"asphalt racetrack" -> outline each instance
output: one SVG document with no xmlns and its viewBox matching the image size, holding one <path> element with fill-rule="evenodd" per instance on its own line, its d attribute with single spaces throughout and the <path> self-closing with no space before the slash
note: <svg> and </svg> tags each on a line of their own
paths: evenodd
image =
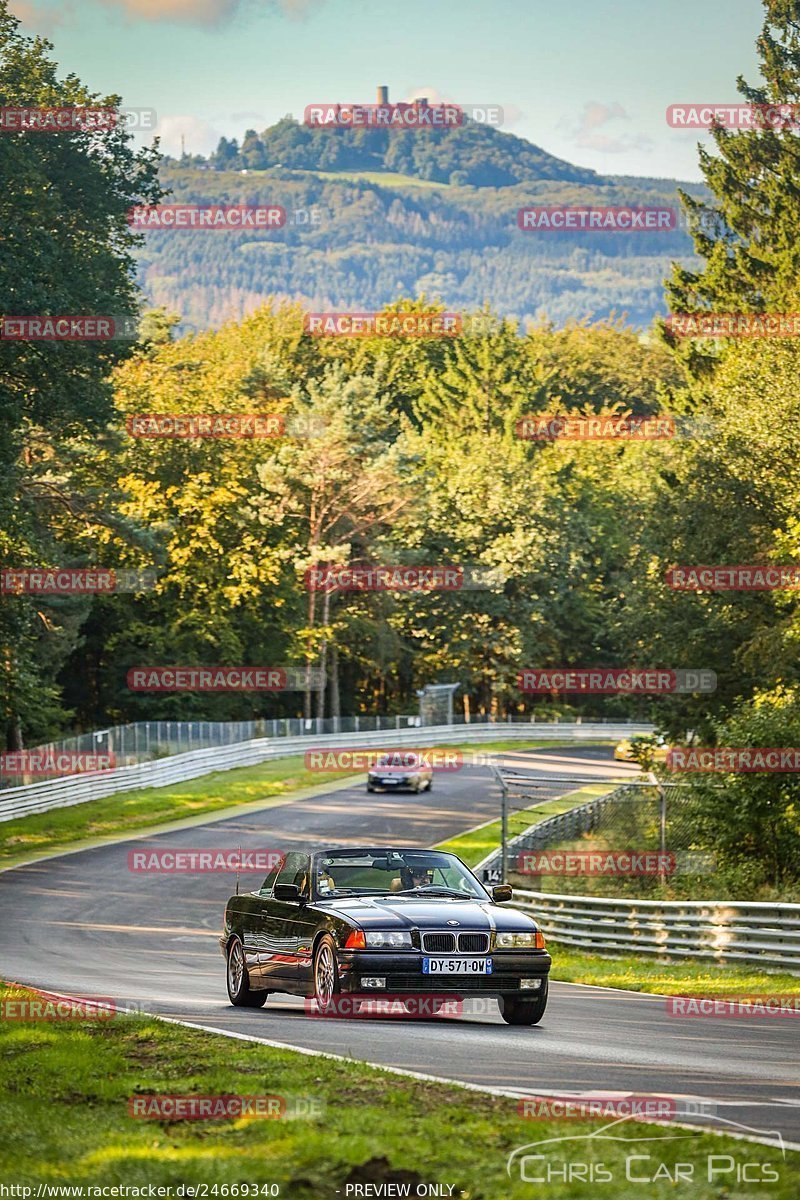
<svg viewBox="0 0 800 1200">
<path fill-rule="evenodd" d="M 137 874 L 128 870 L 129 851 L 144 848 L 282 848 L 331 844 L 430 845 L 498 815 L 498 799 L 488 768 L 477 766 L 436 775 L 433 792 L 419 794 L 367 794 L 362 780 L 329 793 L 162 834 L 68 854 L 0 873 L 0 976 L 69 995 L 106 997 L 213 1028 L 519 1094 L 614 1093 L 678 1097 L 686 1120 L 767 1138 L 779 1131 L 786 1142 L 800 1146 L 800 1026 L 797 1019 L 677 1018 L 667 1013 L 665 998 L 561 983 L 552 984 L 548 1011 L 539 1027 L 515 1028 L 504 1024 L 493 1001 L 484 1013 L 416 1020 L 379 1016 L 349 1020 L 308 1016 L 302 1000 L 272 995 L 262 1010 L 233 1009 L 226 995 L 224 963 L 217 943 L 225 901 L 233 890 L 233 878 L 218 874 Z M 502 756 L 542 775 L 617 779 L 632 768 L 613 762 L 610 747 L 543 750 Z M 241 891 L 260 886 L 261 877 L 242 876 Z M 548 796 L 572 790 L 576 784 L 553 785 Z"/>
</svg>

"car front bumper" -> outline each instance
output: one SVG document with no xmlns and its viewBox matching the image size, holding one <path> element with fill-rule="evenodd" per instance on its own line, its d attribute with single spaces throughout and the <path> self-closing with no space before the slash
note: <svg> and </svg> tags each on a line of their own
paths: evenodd
<svg viewBox="0 0 800 1200">
<path fill-rule="evenodd" d="M 368 778 L 368 785 L 376 789 L 387 790 L 394 790 L 413 789 L 416 785 L 417 781 L 413 778 L 400 777 L 396 779 Z"/>
<path fill-rule="evenodd" d="M 449 994 L 461 996 L 495 996 L 527 993 L 521 986 L 521 980 L 545 980 L 550 973 L 552 959 L 545 951 L 496 951 L 467 957 L 491 957 L 493 969 L 491 974 L 423 974 L 422 957 L 450 957 L 446 955 L 424 955 L 419 951 L 393 952 L 340 950 L 337 954 L 341 992 L 345 993 L 372 994 Z M 365 978 L 385 978 L 385 986 L 364 988 L 361 981 Z"/>
</svg>

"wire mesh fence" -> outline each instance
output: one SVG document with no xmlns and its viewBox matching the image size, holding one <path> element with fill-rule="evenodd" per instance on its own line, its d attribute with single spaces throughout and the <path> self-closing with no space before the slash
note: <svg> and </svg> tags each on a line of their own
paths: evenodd
<svg viewBox="0 0 800 1200">
<path fill-rule="evenodd" d="M 322 718 L 267 718 L 238 721 L 142 721 L 84 733 L 19 752 L 0 755 L 0 789 L 29 784 L 43 779 L 134 765 L 197 750 L 228 746 L 262 738 L 316 737 L 329 735 L 385 732 L 431 727 L 438 722 L 425 716 L 404 714 L 385 716 L 358 716 Z M 554 717 L 552 721 L 522 717 L 499 721 L 489 714 L 473 714 L 468 722 L 462 714 L 453 714 L 453 726 L 497 725 L 514 727 L 560 723 L 581 726 L 581 718 L 568 722 Z M 607 724 L 619 727 L 626 723 L 610 719 L 592 719 L 590 727 Z"/>
<path fill-rule="evenodd" d="M 500 771 L 501 788 L 505 789 L 506 829 L 505 876 L 512 885 L 536 891 L 589 895 L 647 898 L 668 893 L 678 896 L 713 894 L 716 864 L 713 848 L 704 843 L 696 792 L 690 784 L 645 782 L 599 785 L 597 789 L 606 793 L 577 806 L 565 796 L 566 812 L 549 812 L 555 780 L 546 785 Z M 502 855 L 490 867 L 495 875 L 500 874 Z"/>
</svg>

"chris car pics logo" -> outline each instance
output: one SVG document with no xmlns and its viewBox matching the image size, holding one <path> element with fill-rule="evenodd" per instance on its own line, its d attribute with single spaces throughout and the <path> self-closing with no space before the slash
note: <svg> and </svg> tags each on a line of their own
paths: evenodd
<svg viewBox="0 0 800 1200">
<path fill-rule="evenodd" d="M 756 1129 L 717 1115 L 715 1119 L 722 1132 L 755 1134 L 772 1152 L 765 1158 L 763 1146 L 756 1147 L 743 1140 L 734 1152 L 713 1152 L 703 1148 L 704 1128 L 679 1132 L 643 1131 L 631 1122 L 636 1117 L 625 1115 L 588 1133 L 540 1139 L 515 1149 L 508 1158 L 506 1168 L 510 1178 L 534 1185 L 563 1184 L 621 1184 L 658 1185 L 670 1189 L 686 1185 L 713 1184 L 725 1195 L 732 1185 L 763 1185 L 780 1181 L 785 1149 L 780 1132 Z M 684 1143 L 677 1154 L 671 1144 L 677 1141 Z M 614 1195 L 613 1187 L 605 1194 Z"/>
</svg>

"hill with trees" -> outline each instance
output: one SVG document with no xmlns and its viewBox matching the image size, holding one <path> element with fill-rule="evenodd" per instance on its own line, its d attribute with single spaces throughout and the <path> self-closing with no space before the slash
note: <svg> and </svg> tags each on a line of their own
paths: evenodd
<svg viewBox="0 0 800 1200">
<path fill-rule="evenodd" d="M 160 177 L 173 203 L 279 205 L 287 209 L 288 223 L 281 229 L 245 232 L 150 231 L 139 259 L 139 280 L 151 303 L 182 314 L 184 330 L 209 328 L 254 312 L 268 296 L 314 309 L 374 310 L 403 296 L 426 295 L 453 309 L 478 308 L 485 304 L 520 321 L 548 319 L 561 326 L 569 320 L 604 319 L 623 312 L 637 327 L 647 327 L 664 308 L 662 280 L 675 259 L 692 268 L 692 242 L 682 227 L 658 232 L 522 232 L 517 226 L 517 209 L 526 205 L 660 205 L 680 209 L 675 181 L 603 176 L 557 159 L 523 139 L 474 122 L 454 129 L 421 131 L 313 129 L 287 118 L 259 134 L 249 129 L 240 143 L 223 138 L 213 156 L 166 160 Z M 688 187 L 688 192 L 702 199 L 706 189 Z"/>
</svg>

